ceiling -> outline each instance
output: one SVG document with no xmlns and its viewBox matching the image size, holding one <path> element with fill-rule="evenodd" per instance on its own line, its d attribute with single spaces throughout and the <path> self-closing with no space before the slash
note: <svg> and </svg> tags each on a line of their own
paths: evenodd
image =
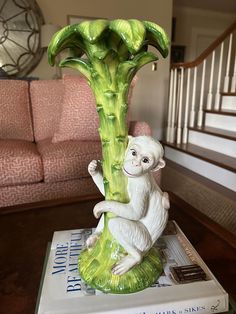
<svg viewBox="0 0 236 314">
<path fill-rule="evenodd" d="M 224 12 L 233 14 L 234 12 L 236 18 L 236 0 L 173 0 L 173 5 L 176 6 L 182 6 L 196 8 L 208 10 Z"/>
</svg>

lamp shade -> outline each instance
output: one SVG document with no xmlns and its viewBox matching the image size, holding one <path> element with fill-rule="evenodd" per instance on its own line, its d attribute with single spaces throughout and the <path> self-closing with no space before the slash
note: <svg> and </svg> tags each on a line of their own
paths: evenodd
<svg viewBox="0 0 236 314">
<path fill-rule="evenodd" d="M 51 24 L 43 24 L 41 28 L 41 47 L 44 48 L 48 47 L 50 41 L 53 35 L 59 30 L 59 26 Z"/>
</svg>

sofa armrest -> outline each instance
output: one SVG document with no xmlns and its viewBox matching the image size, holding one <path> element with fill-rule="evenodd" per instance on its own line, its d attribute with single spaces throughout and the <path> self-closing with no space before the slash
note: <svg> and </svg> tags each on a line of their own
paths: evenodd
<svg viewBox="0 0 236 314">
<path fill-rule="evenodd" d="M 150 127 L 147 122 L 141 121 L 132 121 L 130 122 L 129 131 L 129 135 L 135 136 L 144 135 L 151 136 L 152 134 L 152 132 Z"/>
</svg>

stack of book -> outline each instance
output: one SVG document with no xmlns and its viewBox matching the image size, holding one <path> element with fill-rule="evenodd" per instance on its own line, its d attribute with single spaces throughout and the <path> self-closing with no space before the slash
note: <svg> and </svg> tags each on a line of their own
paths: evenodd
<svg viewBox="0 0 236 314">
<path fill-rule="evenodd" d="M 36 312 L 38 314 L 70 314 L 74 313 L 89 314 L 109 314 L 113 313 L 126 314 L 157 314 L 220 313 L 228 310 L 228 295 L 216 279 L 180 229 L 176 222 L 172 221 L 168 225 L 162 237 L 158 240 L 156 244 L 161 251 L 164 261 L 164 269 L 163 273 L 152 287 L 148 288 L 143 291 L 127 295 L 122 295 L 104 294 L 87 286 L 81 279 L 77 267 L 78 257 L 85 244 L 86 239 L 94 231 L 91 229 L 83 229 L 54 232 L 52 242 L 49 246 L 45 262 L 45 266 L 43 274 Z"/>
</svg>

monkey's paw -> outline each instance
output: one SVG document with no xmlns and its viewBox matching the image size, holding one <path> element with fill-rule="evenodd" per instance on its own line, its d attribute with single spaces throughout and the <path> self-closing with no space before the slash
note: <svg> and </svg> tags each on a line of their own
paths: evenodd
<svg viewBox="0 0 236 314">
<path fill-rule="evenodd" d="M 97 204 L 95 206 L 93 210 L 94 216 L 98 219 L 102 214 L 103 213 L 109 211 L 109 202 L 107 201 L 102 201 Z"/>
<path fill-rule="evenodd" d="M 91 235 L 86 241 L 86 245 L 88 249 L 93 247 L 99 238 L 100 237 L 100 233 L 95 233 Z"/>
<path fill-rule="evenodd" d="M 91 176 L 95 176 L 98 172 L 97 168 L 98 166 L 97 160 L 93 160 L 89 163 L 88 167 L 88 171 Z"/>
<path fill-rule="evenodd" d="M 164 192 L 162 198 L 162 203 L 163 207 L 167 210 L 171 207 L 170 206 L 169 196 L 167 192 Z"/>
<path fill-rule="evenodd" d="M 114 265 L 114 267 L 112 269 L 112 273 L 115 275 L 119 275 L 119 276 L 124 274 L 141 261 L 130 255 L 128 255 L 121 259 L 121 261 Z"/>
</svg>

